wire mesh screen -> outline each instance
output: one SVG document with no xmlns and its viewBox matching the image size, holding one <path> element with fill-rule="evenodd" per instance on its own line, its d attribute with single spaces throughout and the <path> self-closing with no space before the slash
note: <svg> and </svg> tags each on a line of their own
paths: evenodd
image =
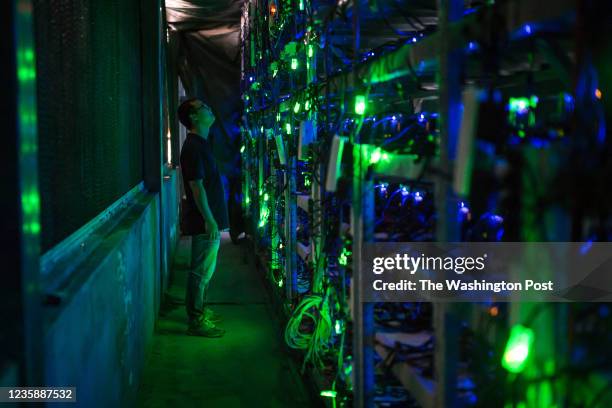
<svg viewBox="0 0 612 408">
<path fill-rule="evenodd" d="M 49 249 L 92 219 L 142 180 L 142 142 L 140 7 L 140 1 L 108 0 L 36 0 L 34 5 L 37 64 L 39 147 L 39 180 L 41 193 L 42 243 L 43 250 Z"/>
</svg>

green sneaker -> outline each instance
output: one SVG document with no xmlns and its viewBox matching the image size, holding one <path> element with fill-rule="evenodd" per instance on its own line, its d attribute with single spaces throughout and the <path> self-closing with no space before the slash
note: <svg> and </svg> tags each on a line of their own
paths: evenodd
<svg viewBox="0 0 612 408">
<path fill-rule="evenodd" d="M 188 335 L 205 337 L 214 338 L 222 337 L 225 333 L 223 329 L 216 327 L 214 323 L 205 319 L 203 321 L 192 324 L 188 327 L 187 332 Z"/>
</svg>

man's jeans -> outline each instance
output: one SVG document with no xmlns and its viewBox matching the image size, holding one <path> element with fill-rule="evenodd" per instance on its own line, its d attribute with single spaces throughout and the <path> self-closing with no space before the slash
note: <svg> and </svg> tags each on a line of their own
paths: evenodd
<svg viewBox="0 0 612 408">
<path fill-rule="evenodd" d="M 190 324 L 192 324 L 200 320 L 203 314 L 208 286 L 214 272 L 216 265 L 217 256 L 220 244 L 220 239 L 211 240 L 209 234 L 193 235 L 191 247 L 192 251 L 191 258 L 191 266 L 188 278 L 186 293 L 186 306 Z"/>
</svg>

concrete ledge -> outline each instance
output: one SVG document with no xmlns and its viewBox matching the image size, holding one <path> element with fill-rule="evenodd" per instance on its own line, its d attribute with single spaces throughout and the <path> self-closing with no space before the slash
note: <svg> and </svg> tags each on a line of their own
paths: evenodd
<svg viewBox="0 0 612 408">
<path fill-rule="evenodd" d="M 90 257 L 103 242 L 106 236 L 111 233 L 118 224 L 133 208 L 135 203 L 145 201 L 147 196 L 151 199 L 155 196 L 144 193 L 144 183 L 140 183 L 94 218 L 44 254 L 40 257 L 41 283 L 43 292 L 52 296 L 60 296 L 58 292 L 73 279 L 72 274 L 78 271 L 79 267 Z"/>
<path fill-rule="evenodd" d="M 55 283 L 53 293 L 58 302 L 45 306 L 44 368 L 44 384 L 50 386 L 77 386 L 78 405 L 87 407 L 128 406 L 133 405 L 154 326 L 156 293 L 159 289 L 160 269 L 160 195 L 140 191 L 117 213 L 91 232 L 87 239 L 93 249 L 85 256 L 71 258 L 72 252 L 68 250 L 48 272 L 47 282 Z M 52 280 L 53 269 L 59 271 L 62 280 Z M 71 272 L 66 275 L 60 268 L 67 264 Z"/>
</svg>

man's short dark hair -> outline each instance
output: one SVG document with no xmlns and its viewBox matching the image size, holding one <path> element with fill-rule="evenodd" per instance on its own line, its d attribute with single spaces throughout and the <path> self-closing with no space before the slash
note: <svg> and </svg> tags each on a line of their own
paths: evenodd
<svg viewBox="0 0 612 408">
<path fill-rule="evenodd" d="M 181 103 L 178 109 L 178 117 L 180 122 L 188 129 L 192 129 L 192 122 L 190 116 L 194 111 L 193 102 L 199 100 L 196 98 L 189 98 Z"/>
</svg>

